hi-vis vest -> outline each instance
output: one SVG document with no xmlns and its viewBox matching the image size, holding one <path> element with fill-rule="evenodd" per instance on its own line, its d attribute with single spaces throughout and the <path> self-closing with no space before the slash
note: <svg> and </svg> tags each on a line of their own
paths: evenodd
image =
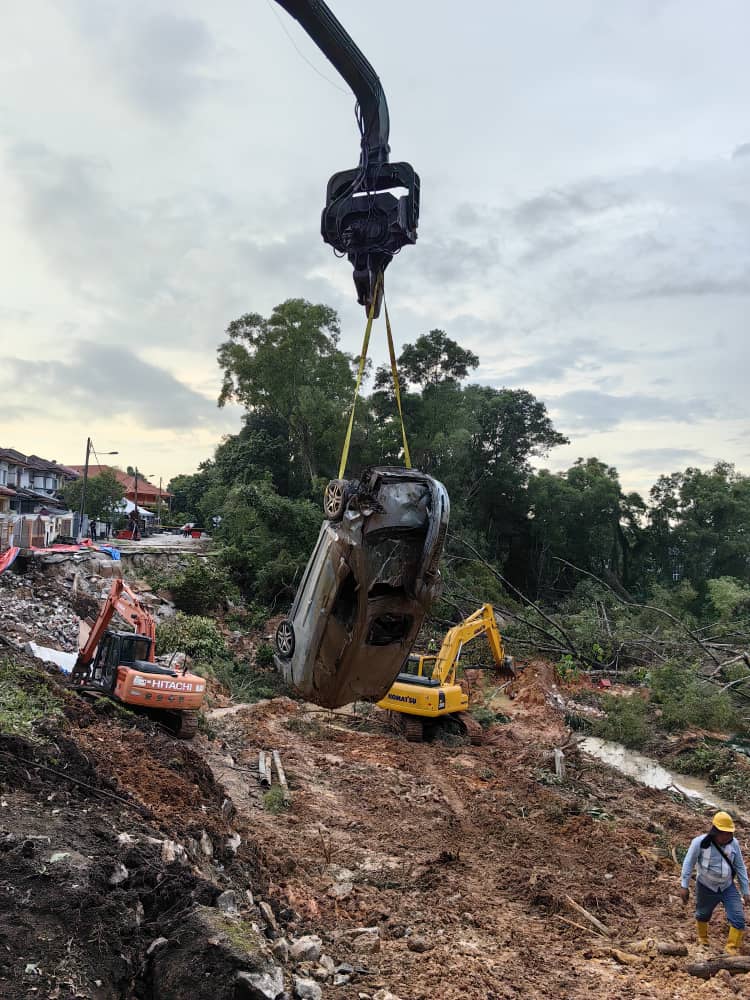
<svg viewBox="0 0 750 1000">
<path fill-rule="evenodd" d="M 699 851 L 697 862 L 697 879 L 708 888 L 715 890 L 725 889 L 732 883 L 733 877 L 732 869 L 713 846 L 709 845 Z M 729 859 L 733 861 L 734 846 L 731 842 L 724 848 L 724 852 Z"/>
</svg>

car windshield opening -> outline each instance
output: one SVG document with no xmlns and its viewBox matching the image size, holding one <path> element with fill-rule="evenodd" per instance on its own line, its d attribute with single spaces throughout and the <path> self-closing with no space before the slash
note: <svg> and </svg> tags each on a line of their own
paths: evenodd
<svg viewBox="0 0 750 1000">
<path fill-rule="evenodd" d="M 366 640 L 367 645 L 383 646 L 402 641 L 408 633 L 411 627 L 413 619 L 408 615 L 387 614 L 376 617 L 371 623 Z"/>
<path fill-rule="evenodd" d="M 341 584 L 335 601 L 332 608 L 332 615 L 343 625 L 350 626 L 353 622 L 355 617 L 357 606 L 357 586 L 355 578 L 353 574 L 349 573 Z"/>
</svg>

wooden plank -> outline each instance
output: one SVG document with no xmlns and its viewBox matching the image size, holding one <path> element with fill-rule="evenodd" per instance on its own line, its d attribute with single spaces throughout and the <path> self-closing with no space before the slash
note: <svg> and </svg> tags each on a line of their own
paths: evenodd
<svg viewBox="0 0 750 1000">
<path fill-rule="evenodd" d="M 612 932 L 601 921 L 579 904 L 569 896 L 565 896 L 565 901 L 568 907 L 591 923 L 594 928 L 600 933 L 607 937 L 612 937 Z"/>
<path fill-rule="evenodd" d="M 282 789 L 284 803 L 288 804 L 291 798 L 284 770 L 281 761 L 279 752 L 277 750 L 273 750 L 273 759 L 276 769 L 280 785 Z"/>
</svg>

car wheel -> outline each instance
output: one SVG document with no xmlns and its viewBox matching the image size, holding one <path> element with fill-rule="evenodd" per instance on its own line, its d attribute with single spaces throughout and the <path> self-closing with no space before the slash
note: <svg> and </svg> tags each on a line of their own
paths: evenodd
<svg viewBox="0 0 750 1000">
<path fill-rule="evenodd" d="M 277 627 L 275 639 L 277 651 L 280 656 L 285 659 L 290 659 L 294 653 L 295 645 L 295 639 L 294 628 L 292 624 L 288 619 L 284 619 Z"/>
<path fill-rule="evenodd" d="M 324 496 L 324 512 L 326 519 L 333 521 L 339 521 L 343 516 L 344 511 L 349 498 L 349 481 L 341 479 L 330 480 L 326 488 Z"/>
</svg>

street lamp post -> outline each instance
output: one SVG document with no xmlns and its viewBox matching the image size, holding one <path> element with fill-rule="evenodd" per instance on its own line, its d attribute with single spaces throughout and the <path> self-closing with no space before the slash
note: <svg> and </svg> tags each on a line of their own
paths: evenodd
<svg viewBox="0 0 750 1000">
<path fill-rule="evenodd" d="M 91 438 L 87 437 L 84 471 L 79 512 L 78 532 L 75 540 L 80 543 L 83 536 L 83 520 L 85 509 L 85 505 L 88 475 L 90 453 L 93 447 Z M 107 455 L 117 455 L 119 451 L 111 451 L 101 453 Z"/>
<path fill-rule="evenodd" d="M 138 484 L 139 472 L 137 466 L 134 469 L 134 483 L 135 505 L 134 513 L 135 517 L 135 522 L 139 535 L 140 533 L 138 498 Z M 147 479 L 149 477 L 141 477 Z"/>
</svg>

